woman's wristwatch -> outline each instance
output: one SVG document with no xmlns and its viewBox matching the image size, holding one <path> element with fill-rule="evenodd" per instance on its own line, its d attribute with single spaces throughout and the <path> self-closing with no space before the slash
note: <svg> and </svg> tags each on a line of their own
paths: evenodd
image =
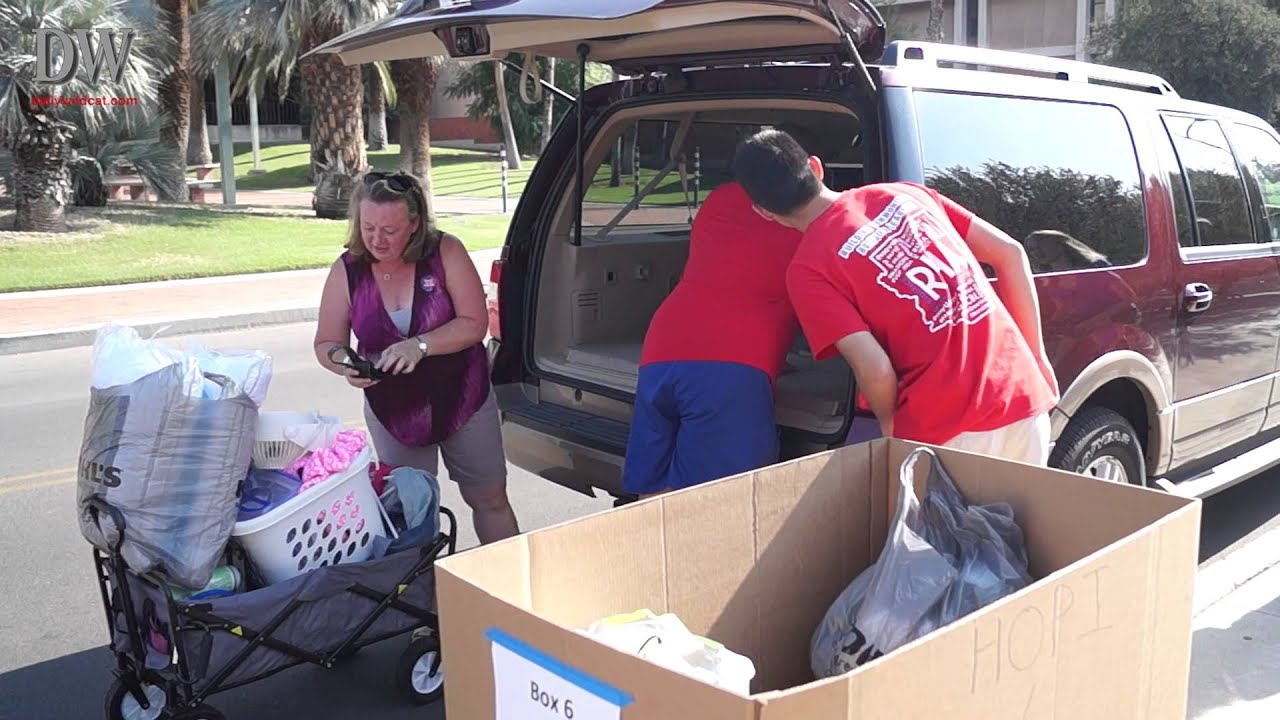
<svg viewBox="0 0 1280 720">
<path fill-rule="evenodd" d="M 419 350 L 424 358 L 427 356 L 427 345 L 425 341 L 421 335 L 417 335 L 413 339 L 416 343 L 416 345 Z"/>
</svg>

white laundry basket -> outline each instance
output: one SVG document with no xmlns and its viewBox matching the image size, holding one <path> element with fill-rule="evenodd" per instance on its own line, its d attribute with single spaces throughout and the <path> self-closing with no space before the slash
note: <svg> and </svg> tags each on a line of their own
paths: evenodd
<svg viewBox="0 0 1280 720">
<path fill-rule="evenodd" d="M 315 412 L 299 412 L 259 411 L 255 440 L 252 455 L 253 462 L 256 467 L 268 469 L 283 469 L 306 452 L 306 448 L 286 438 L 285 433 L 287 427 L 299 425 L 341 425 L 341 421 L 336 417 L 321 415 Z"/>
<path fill-rule="evenodd" d="M 386 536 L 382 507 L 372 486 L 370 476 L 371 451 L 367 445 L 354 460 L 347 471 L 333 475 L 259 517 L 236 523 L 232 531 L 268 583 L 275 584 L 314 569 L 339 564 L 367 560 L 373 551 L 373 539 Z"/>
</svg>

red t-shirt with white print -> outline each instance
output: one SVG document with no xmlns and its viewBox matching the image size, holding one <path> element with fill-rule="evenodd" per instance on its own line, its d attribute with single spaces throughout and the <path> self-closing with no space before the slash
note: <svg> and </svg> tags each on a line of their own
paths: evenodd
<svg viewBox="0 0 1280 720">
<path fill-rule="evenodd" d="M 1057 400 L 1034 355 L 965 242 L 973 214 L 932 190 L 912 183 L 884 183 L 848 190 L 808 227 L 787 273 L 788 291 L 815 357 L 822 360 L 835 354 L 835 342 L 851 334 L 868 330 L 887 352 L 899 380 L 893 435 L 907 440 L 940 445 L 963 433 L 995 430 L 1050 410 Z"/>
</svg>

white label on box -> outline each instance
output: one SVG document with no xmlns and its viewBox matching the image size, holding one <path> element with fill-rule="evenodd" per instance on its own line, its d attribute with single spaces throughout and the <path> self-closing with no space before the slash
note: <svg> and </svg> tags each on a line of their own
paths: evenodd
<svg viewBox="0 0 1280 720">
<path fill-rule="evenodd" d="M 634 702 L 631 695 L 553 657 L 496 628 L 490 628 L 485 635 L 491 642 L 495 689 L 495 720 L 620 720 L 623 707 Z"/>
</svg>

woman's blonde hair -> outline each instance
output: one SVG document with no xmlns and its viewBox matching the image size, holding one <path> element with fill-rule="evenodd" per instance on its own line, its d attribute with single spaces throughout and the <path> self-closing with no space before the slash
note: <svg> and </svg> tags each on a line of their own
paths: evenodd
<svg viewBox="0 0 1280 720">
<path fill-rule="evenodd" d="M 406 173 L 371 170 L 358 178 L 351 195 L 349 235 L 345 247 L 356 258 L 368 258 L 370 254 L 363 241 L 359 210 L 361 201 L 368 200 L 380 204 L 401 202 L 406 205 L 410 221 L 419 220 L 419 225 L 409 238 L 401 257 L 407 263 L 415 263 L 432 255 L 439 247 L 442 235 L 430 218 L 429 206 L 421 185 L 415 177 Z"/>
</svg>

